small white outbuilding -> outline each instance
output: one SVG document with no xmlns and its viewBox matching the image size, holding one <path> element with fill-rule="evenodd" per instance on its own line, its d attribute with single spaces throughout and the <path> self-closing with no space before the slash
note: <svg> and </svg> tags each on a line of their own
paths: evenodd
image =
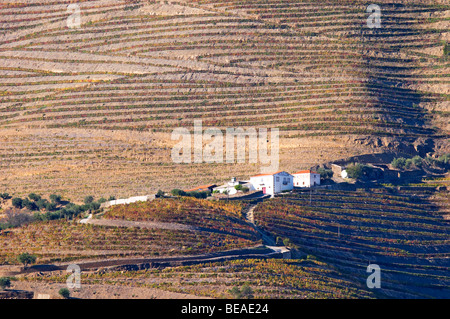
<svg viewBox="0 0 450 319">
<path fill-rule="evenodd" d="M 216 191 L 220 193 L 225 193 L 225 192 L 229 195 L 233 195 L 237 193 L 238 191 L 236 188 L 237 185 L 241 185 L 243 187 L 248 187 L 249 191 L 253 191 L 252 185 L 247 181 L 240 181 L 235 177 L 233 177 L 230 181 L 223 185 L 215 187 L 212 191 Z"/>
<path fill-rule="evenodd" d="M 309 170 L 304 170 L 293 174 L 294 180 L 294 187 L 311 187 L 320 185 L 320 174 L 316 172 Z"/>
</svg>

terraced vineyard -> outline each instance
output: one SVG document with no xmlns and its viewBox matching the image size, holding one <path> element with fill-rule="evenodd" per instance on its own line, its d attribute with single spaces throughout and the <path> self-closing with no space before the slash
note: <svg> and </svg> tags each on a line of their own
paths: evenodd
<svg viewBox="0 0 450 319">
<path fill-rule="evenodd" d="M 106 219 L 136 221 L 146 221 L 168 223 L 174 223 L 192 226 L 198 229 L 225 234 L 229 234 L 256 242 L 258 238 L 253 228 L 247 224 L 242 214 L 243 204 L 239 204 L 234 202 L 228 203 L 188 198 L 177 198 L 175 199 L 158 199 L 147 202 L 141 202 L 125 205 L 116 206 L 105 213 L 104 218 Z"/>
<path fill-rule="evenodd" d="M 311 195 L 307 193 L 292 194 L 259 204 L 254 211 L 255 222 L 271 234 L 289 239 L 299 250 L 313 255 L 336 268 L 338 272 L 351 278 L 357 284 L 365 283 L 367 276 L 366 269 L 369 264 L 378 264 L 381 269 L 381 284 L 380 295 L 399 298 L 450 297 L 449 288 L 450 278 L 448 273 L 450 244 L 449 240 L 450 226 L 448 220 L 443 218 L 447 212 L 442 212 L 439 207 L 448 207 L 448 191 L 436 196 L 433 191 L 424 190 L 411 192 L 407 191 L 396 194 L 388 194 L 369 192 L 320 191 Z"/>
<path fill-rule="evenodd" d="M 441 47 L 446 23 L 445 6 L 411 3 L 407 5 L 385 4 L 383 30 L 375 32 L 364 25 L 366 15 L 364 3 L 356 4 L 344 1 L 321 2 L 318 7 L 307 1 L 251 1 L 243 5 L 238 1 L 188 1 L 184 7 L 178 4 L 163 5 L 153 2 L 142 2 L 128 10 L 126 1 L 82 1 L 81 6 L 84 22 L 81 29 L 65 29 L 65 3 L 4 5 L 2 52 L 4 79 L 2 126 L 13 127 L 25 122 L 29 126 L 147 129 L 171 132 L 172 127 L 191 126 L 193 118 L 202 118 L 206 124 L 221 127 L 259 125 L 277 126 L 303 135 L 394 132 L 401 135 L 429 135 L 435 133 L 431 127 L 424 127 L 424 111 L 412 104 L 441 102 L 441 90 L 448 82 L 445 61 L 436 49 L 435 55 L 418 54 L 421 50 Z M 426 95 L 396 86 L 420 81 L 430 84 L 431 90 Z M 375 52 L 384 53 L 382 58 L 372 57 Z"/>
<path fill-rule="evenodd" d="M 109 0 L 77 1 L 81 14 L 81 28 L 68 28 L 67 19 L 73 13 L 66 10 L 71 1 L 46 1 L 5 2 L 1 5 L 0 42 L 0 169 L 6 173 L 0 183 L 25 194 L 32 186 L 47 187 L 79 197 L 93 191 L 124 196 L 135 195 L 137 190 L 157 191 L 160 176 L 183 177 L 182 186 L 189 186 L 193 178 L 219 172 L 218 178 L 255 173 L 255 167 L 248 165 L 214 167 L 170 164 L 170 134 L 175 127 L 192 127 L 194 119 L 202 119 L 204 127 L 278 127 L 282 132 L 281 150 L 284 169 L 294 169 L 348 156 L 372 152 L 373 148 L 395 148 L 420 138 L 434 138 L 437 145 L 445 144 L 448 137 L 449 74 L 448 59 L 443 52 L 445 41 L 449 41 L 449 4 L 432 1 L 379 1 L 382 12 L 382 29 L 367 28 L 366 2 L 361 1 L 257 0 L 243 1 L 191 0 L 169 2 Z M 369 138 L 363 146 L 354 146 L 355 138 Z"/>
<path fill-rule="evenodd" d="M 151 229 L 132 227 L 111 227 L 83 224 L 79 224 L 77 220 L 70 222 L 61 220 L 57 221 L 35 222 L 10 231 L 0 232 L 0 264 L 17 264 L 17 256 L 24 252 L 32 253 L 38 256 L 38 262 L 42 264 L 50 262 L 102 258 L 141 256 L 149 257 L 200 254 L 253 246 L 260 242 L 254 230 L 244 222 L 240 214 L 240 206 L 233 204 L 211 203 L 205 200 L 183 199 L 167 199 L 153 201 L 148 205 L 144 203 L 125 205 L 115 208 L 107 213 L 108 217 L 114 218 L 129 216 L 131 220 L 149 220 L 190 225 L 198 225 L 203 226 L 198 230 L 171 230 L 155 228 Z M 138 211 L 141 218 L 136 218 Z M 143 219 L 144 214 L 147 218 Z"/>
<path fill-rule="evenodd" d="M 175 292 L 210 298 L 234 298 L 230 291 L 234 287 L 242 288 L 246 284 L 252 289 L 254 298 L 290 299 L 315 298 L 374 298 L 373 294 L 362 287 L 353 287 L 353 283 L 345 279 L 325 263 L 315 260 L 282 260 L 278 259 L 262 260 L 249 259 L 201 264 L 188 266 L 125 272 L 117 271 L 102 273 L 90 273 L 82 275 L 82 280 L 85 285 L 100 284 L 110 288 L 123 286 L 136 288 L 156 288 L 166 291 Z M 55 274 L 48 274 L 38 277 L 29 275 L 25 280 L 32 282 L 48 283 L 65 282 L 67 276 Z"/>
</svg>

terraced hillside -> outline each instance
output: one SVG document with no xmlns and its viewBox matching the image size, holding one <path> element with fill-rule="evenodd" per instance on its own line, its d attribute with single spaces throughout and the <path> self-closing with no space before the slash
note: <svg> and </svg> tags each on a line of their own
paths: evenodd
<svg viewBox="0 0 450 319">
<path fill-rule="evenodd" d="M 240 203 L 227 203 L 200 199 L 186 198 L 166 198 L 164 199 L 158 199 L 148 202 L 141 202 L 125 205 L 119 205 L 112 208 L 104 214 L 104 220 L 142 222 L 170 223 L 175 224 L 185 225 L 193 229 L 234 236 L 251 241 L 258 241 L 258 237 L 255 231 L 251 226 L 247 224 L 242 213 L 245 205 Z"/>
<path fill-rule="evenodd" d="M 172 188 L 178 183 L 185 187 L 210 181 L 211 171 L 219 181 L 230 176 L 255 174 L 258 168 L 253 165 L 175 165 L 170 158 L 172 142 L 169 135 L 175 127 L 192 128 L 194 119 L 203 119 L 203 127 L 277 127 L 283 132 L 280 149 L 281 168 L 294 170 L 344 157 L 388 150 L 410 151 L 413 141 L 432 139 L 431 148 L 448 149 L 449 79 L 448 55 L 444 53 L 445 44 L 449 41 L 449 4 L 432 1 L 378 1 L 382 12 L 381 29 L 367 28 L 366 1 L 311 1 L 295 0 L 242 1 L 190 0 L 165 2 L 112 0 L 78 1 L 81 14 L 81 28 L 69 28 L 67 22 L 74 11 L 67 10 L 71 1 L 41 1 L 3 2 L 0 6 L 0 142 L 1 170 L 6 173 L 0 179 L 0 185 L 25 193 L 33 186 L 34 190 L 51 188 L 78 198 L 90 192 L 127 196 L 158 190 L 164 178 Z"/>
<path fill-rule="evenodd" d="M 144 203 L 125 205 L 119 208 L 115 208 L 105 217 L 112 218 L 127 217 L 131 218 L 139 213 L 143 216 L 151 217 L 151 221 L 191 226 L 202 222 L 202 229 L 172 229 L 153 227 L 123 226 L 108 226 L 84 224 L 79 223 L 79 219 L 71 221 L 60 220 L 46 221 L 39 221 L 6 231 L 0 232 L 0 265 L 18 264 L 17 256 L 24 252 L 34 253 L 38 258 L 37 263 L 42 264 L 75 260 L 110 259 L 126 257 L 147 257 L 196 255 L 233 249 L 255 246 L 261 242 L 253 228 L 243 223 L 238 204 L 212 203 L 206 200 L 180 199 L 165 199 L 156 201 L 148 206 Z"/>
<path fill-rule="evenodd" d="M 315 260 L 293 260 L 271 259 L 266 260 L 248 259 L 200 264 L 191 266 L 173 267 L 162 269 L 150 269 L 124 272 L 120 271 L 83 273 L 81 277 L 83 284 L 83 289 L 74 292 L 74 296 L 85 298 L 105 298 L 97 295 L 100 285 L 109 290 L 118 290 L 122 287 L 130 287 L 138 298 L 142 298 L 139 293 L 141 289 L 155 289 L 210 298 L 237 298 L 230 292 L 234 288 L 242 289 L 244 285 L 250 287 L 254 298 L 291 299 L 309 299 L 326 298 L 330 299 L 367 298 L 373 298 L 374 294 L 360 286 L 355 287 L 349 280 L 344 278 L 325 263 Z M 67 275 L 58 274 L 45 274 L 41 276 L 27 276 L 21 281 L 34 285 L 39 284 L 44 285 L 49 284 L 57 287 L 57 283 L 65 283 Z M 94 290 L 90 287 L 95 287 L 96 295 L 91 294 L 86 295 L 86 291 Z"/>
<path fill-rule="evenodd" d="M 450 297 L 448 268 L 449 262 L 449 237 L 450 227 L 448 219 L 444 219 L 448 206 L 448 192 L 438 193 L 426 189 L 411 191 L 402 191 L 396 194 L 368 192 L 321 191 L 313 194 L 305 193 L 292 194 L 259 204 L 254 211 L 254 215 L 256 223 L 275 236 L 289 239 L 299 250 L 317 257 L 357 284 L 365 283 L 369 275 L 366 271 L 369 264 L 378 264 L 381 269 L 381 289 L 376 289 L 381 295 L 398 298 L 424 298 L 435 297 L 446 298 Z"/>
</svg>

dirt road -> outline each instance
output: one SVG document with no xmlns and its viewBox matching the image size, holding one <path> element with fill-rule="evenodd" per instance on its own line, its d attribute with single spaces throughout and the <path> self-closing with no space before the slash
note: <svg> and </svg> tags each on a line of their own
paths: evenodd
<svg viewBox="0 0 450 319">
<path fill-rule="evenodd" d="M 89 271 L 98 269 L 123 270 L 136 270 L 163 267 L 170 267 L 211 262 L 217 262 L 229 260 L 253 258 L 257 259 L 276 258 L 282 258 L 282 254 L 263 245 L 259 245 L 254 247 L 226 251 L 214 253 L 191 256 L 182 256 L 151 258 L 126 258 L 108 259 L 79 262 L 76 263 L 82 271 Z M 25 274 L 37 272 L 65 271 L 71 263 L 58 263 L 60 264 L 37 265 L 31 266 L 26 270 L 22 270 L 19 274 Z"/>
<path fill-rule="evenodd" d="M 89 218 L 91 219 L 83 219 L 80 223 L 90 224 L 95 225 L 113 227 L 132 227 L 152 229 L 156 228 L 163 229 L 171 230 L 188 231 L 197 231 L 201 230 L 200 228 L 193 226 L 183 224 L 175 223 L 153 222 L 147 221 L 143 222 L 137 221 L 115 220 L 103 219 L 95 219 Z"/>
<path fill-rule="evenodd" d="M 265 245 L 272 246 L 276 246 L 276 242 L 274 238 L 273 238 L 262 230 L 255 224 L 254 217 L 254 209 L 256 208 L 257 204 L 253 204 L 249 209 L 246 214 L 246 219 L 252 226 L 261 236 Z"/>
</svg>

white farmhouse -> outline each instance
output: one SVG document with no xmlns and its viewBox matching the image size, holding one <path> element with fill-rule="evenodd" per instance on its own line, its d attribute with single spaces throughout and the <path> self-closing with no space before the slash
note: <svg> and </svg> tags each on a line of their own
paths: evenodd
<svg viewBox="0 0 450 319">
<path fill-rule="evenodd" d="M 287 172 L 281 171 L 265 174 L 261 174 L 250 177 L 250 182 L 255 190 L 263 191 L 264 194 L 269 194 L 273 195 L 279 193 L 283 191 L 289 191 L 293 189 L 293 176 Z"/>
<path fill-rule="evenodd" d="M 321 175 L 316 172 L 309 170 L 304 170 L 293 174 L 294 180 L 294 187 L 311 187 L 320 185 L 320 176 Z"/>
</svg>

